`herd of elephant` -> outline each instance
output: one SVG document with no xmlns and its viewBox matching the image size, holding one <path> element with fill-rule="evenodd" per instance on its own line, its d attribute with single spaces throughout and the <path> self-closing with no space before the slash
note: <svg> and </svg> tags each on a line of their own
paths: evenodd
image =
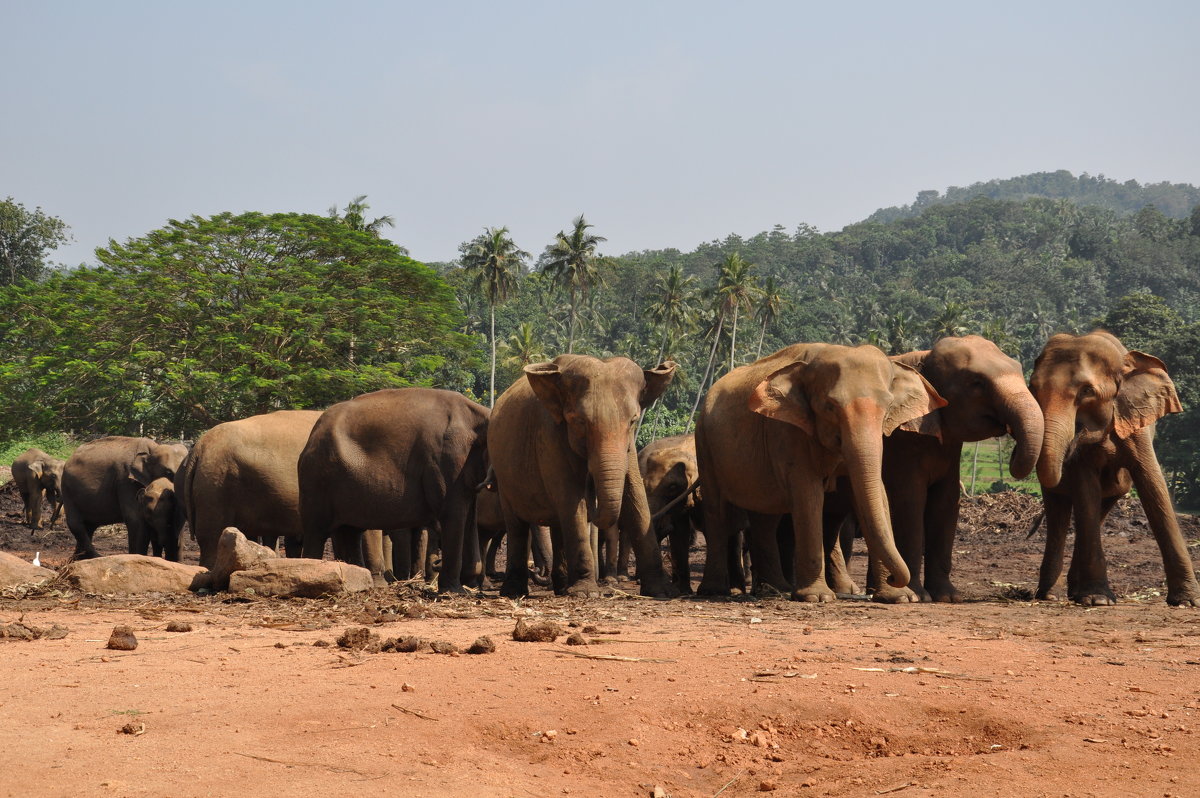
<svg viewBox="0 0 1200 798">
<path fill-rule="evenodd" d="M 747 589 L 746 550 L 752 590 L 773 589 L 802 601 L 827 601 L 858 590 L 847 573 L 843 535 L 857 523 L 869 551 L 868 589 L 880 602 L 959 601 L 950 573 L 961 489 L 959 467 L 962 444 L 1007 434 L 1016 440 L 1009 469 L 1018 480 L 1037 470 L 1045 506 L 1047 541 L 1036 597 L 1055 600 L 1072 516 L 1076 534 L 1065 596 L 1087 606 L 1114 603 L 1101 544 L 1100 525 L 1117 500 L 1135 485 L 1164 561 L 1168 603 L 1200 606 L 1200 587 L 1152 446 L 1155 420 L 1182 409 L 1164 363 L 1100 332 L 1051 337 L 1026 383 L 1020 364 L 981 336 L 941 338 L 930 350 L 889 357 L 875 347 L 799 343 L 730 372 L 710 387 L 694 434 L 655 440 L 638 453 L 635 442 L 642 414 L 673 381 L 674 362 L 644 370 L 628 359 L 566 355 L 532 366 L 488 409 L 453 391 L 419 388 L 381 390 L 318 411 L 284 410 L 217 425 L 191 447 L 113 436 L 81 445 L 64 464 L 33 449 L 12 465 L 31 527 L 39 525 L 41 493 L 63 507 L 79 558 L 97 556 L 91 537 L 99 525 L 124 522 L 131 552 L 178 558 L 185 520 L 199 545 L 201 565 L 212 566 L 222 529 L 232 526 L 272 547 L 283 536 L 288 555 L 321 558 L 330 539 L 335 558 L 407 579 L 421 565 L 420 530 L 441 541 L 440 592 L 486 585 L 486 554 L 507 533 L 508 558 L 499 593 L 516 598 L 529 592 L 531 552 L 558 594 L 599 596 L 601 582 L 622 572 L 631 549 L 642 594 L 660 597 L 693 592 L 687 558 L 694 530 L 707 540 L 700 594 L 724 596 Z M 667 576 L 660 543 L 669 534 L 673 575 Z"/>
</svg>

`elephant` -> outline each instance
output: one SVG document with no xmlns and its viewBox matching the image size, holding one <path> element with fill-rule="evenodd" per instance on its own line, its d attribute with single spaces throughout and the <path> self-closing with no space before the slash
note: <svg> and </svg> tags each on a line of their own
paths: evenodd
<svg viewBox="0 0 1200 798">
<path fill-rule="evenodd" d="M 489 410 L 453 391 L 414 387 L 381 390 L 333 405 L 319 418 L 297 462 L 304 557 L 321 558 L 327 539 L 332 537 L 334 556 L 355 565 L 364 565 L 362 534 L 367 529 L 435 528 L 440 532 L 443 561 L 438 581 L 438 592 L 463 592 L 464 573 L 469 582 L 478 566 L 477 540 L 466 532 L 475 528 L 475 488 L 487 475 Z"/>
<path fill-rule="evenodd" d="M 652 517 L 660 514 L 678 498 L 677 503 L 655 522 L 655 534 L 660 543 L 665 538 L 669 538 L 673 571 L 673 581 L 680 594 L 691 594 L 689 555 L 694 530 L 703 530 L 702 492 L 696 486 L 699 477 L 694 434 L 686 434 L 659 439 L 648 443 L 638 454 L 639 469 L 646 489 L 648 504 Z"/>
<path fill-rule="evenodd" d="M 823 536 L 824 493 L 840 473 L 847 475 L 854 495 L 854 505 L 872 555 L 882 560 L 892 587 L 905 587 L 910 573 L 895 546 L 882 478 L 883 438 L 899 428 L 936 436 L 938 418 L 931 413 L 947 403 L 915 369 L 890 360 L 877 347 L 812 343 L 793 345 L 722 376 L 708 392 L 697 425 L 696 437 L 707 540 L 705 569 L 699 593 L 726 596 L 730 590 L 728 563 L 730 534 L 746 519 L 756 585 L 769 585 L 799 601 L 833 601 L 837 596 L 826 584 Z M 782 514 L 792 513 L 794 549 L 790 579 L 784 575 L 776 533 Z"/>
<path fill-rule="evenodd" d="M 1083 335 L 1058 334 L 1051 338 L 1036 361 L 1029 385 L 1045 416 L 1045 436 L 1036 469 L 1043 493 L 1047 538 L 1036 594 L 1037 599 L 1056 600 L 1055 589 L 1061 573 L 1066 537 L 1074 514 L 1075 544 L 1067 579 L 1067 598 L 1083 605 L 1108 605 L 1115 602 L 1101 543 L 1101 523 L 1118 500 L 1135 486 L 1164 561 L 1168 604 L 1200 606 L 1200 587 L 1152 444 L 1155 424 L 1160 417 L 1183 410 L 1164 362 L 1137 350 L 1129 350 L 1111 333 L 1096 331 Z"/>
<path fill-rule="evenodd" d="M 172 480 L 189 451 L 183 444 L 162 444 L 145 437 L 110 436 L 83 444 L 74 451 L 65 464 L 62 479 L 62 498 L 67 525 L 76 539 L 74 559 L 99 557 L 92 540 L 95 529 L 105 524 L 124 523 L 128 531 L 128 552 L 144 553 L 152 543 L 151 530 L 147 530 L 140 506 L 139 493 L 158 478 Z M 167 536 L 162 555 L 169 560 L 178 561 L 180 555 L 178 530 Z"/>
<path fill-rule="evenodd" d="M 214 567 L 220 535 L 226 527 L 236 527 L 248 537 L 274 549 L 280 536 L 288 540 L 289 555 L 298 556 L 301 531 L 297 461 L 321 412 L 308 410 L 283 410 L 216 425 L 201 437 L 177 474 L 175 482 L 181 508 L 200 549 L 199 565 L 209 568 Z"/>
<path fill-rule="evenodd" d="M 178 522 L 177 497 L 172 480 L 161 476 L 137 492 L 139 512 L 142 522 L 146 547 L 134 553 L 147 554 L 152 550 L 154 555 L 161 557 L 168 551 L 179 552 L 182 527 Z"/>
<path fill-rule="evenodd" d="M 633 540 L 642 595 L 665 596 L 671 592 L 652 530 L 646 496 L 636 458 L 635 429 L 643 410 L 667 389 L 677 368 L 671 360 L 645 370 L 624 356 L 604 359 L 567 353 L 547 363 L 525 365 L 522 375 L 497 399 L 490 428 L 488 445 L 498 485 L 510 550 L 526 551 L 530 524 L 545 524 L 551 527 L 554 552 L 553 582 L 557 594 L 599 596 L 596 561 L 590 541 L 589 521 L 602 529 L 617 525 Z M 509 558 L 501 595 L 519 597 L 528 593 L 528 567 L 523 557 Z"/>
<path fill-rule="evenodd" d="M 41 511 L 43 496 L 51 507 L 51 516 L 49 525 L 52 529 L 62 509 L 61 490 L 61 482 L 65 461 L 51 456 L 37 448 L 30 448 L 12 462 L 12 477 L 22 498 L 24 506 L 23 521 L 33 530 L 43 528 Z"/>
<path fill-rule="evenodd" d="M 907 565 L 911 577 L 906 588 L 890 588 L 873 573 L 868 580 L 877 602 L 923 601 L 959 602 L 962 597 L 950 580 L 954 538 L 958 521 L 960 493 L 960 463 L 963 444 L 1011 433 L 1016 443 L 1009 465 L 1013 478 L 1022 479 L 1032 473 L 1042 446 L 1044 424 L 1041 410 L 1026 385 L 1021 364 L 1001 351 L 992 341 L 978 336 L 942 337 L 931 349 L 895 356 L 891 360 L 915 368 L 949 404 L 936 411 L 941 439 L 899 429 L 885 439 L 883 450 L 883 475 L 897 547 Z M 827 546 L 833 535 L 826 527 Z"/>
</svg>

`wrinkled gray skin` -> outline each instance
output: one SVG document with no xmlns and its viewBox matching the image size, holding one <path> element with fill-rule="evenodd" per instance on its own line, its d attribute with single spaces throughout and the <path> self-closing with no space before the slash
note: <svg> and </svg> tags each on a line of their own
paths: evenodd
<svg viewBox="0 0 1200 798">
<path fill-rule="evenodd" d="M 670 361 L 647 371 L 623 356 L 604 360 L 582 355 L 561 355 L 552 362 L 526 366 L 522 375 L 496 402 L 489 431 L 489 449 L 497 480 L 510 548 L 524 552 L 528 546 L 529 524 L 549 524 L 554 546 L 553 578 L 556 592 L 585 596 L 598 596 L 597 567 L 588 522 L 602 528 L 618 525 L 634 542 L 641 593 L 663 597 L 673 592 L 662 568 L 661 554 L 651 529 L 645 492 L 637 464 L 633 433 L 643 409 L 664 392 L 674 375 L 676 365 Z M 528 567 L 523 557 L 510 558 L 501 594 L 512 598 L 528 594 Z"/>
<path fill-rule="evenodd" d="M 207 431 L 196 444 L 176 476 L 176 487 L 179 503 L 200 549 L 200 566 L 213 568 L 221 532 L 228 527 L 236 527 L 248 538 L 275 549 L 278 537 L 291 538 L 288 552 L 294 556 L 301 535 L 297 462 L 321 411 L 285 410 L 220 424 Z"/>
<path fill-rule="evenodd" d="M 144 553 L 152 543 L 152 536 L 144 521 L 139 494 L 157 478 L 172 480 L 189 451 L 182 444 L 160 444 L 148 438 L 113 436 L 83 444 L 74 451 L 64 467 L 62 482 L 63 505 L 68 526 L 76 540 L 75 559 L 99 557 L 91 539 L 96 528 L 107 524 L 124 523 L 128 530 L 128 552 Z M 178 529 L 169 535 L 162 554 L 167 560 L 179 561 L 179 538 Z"/>
<path fill-rule="evenodd" d="M 61 482 L 65 461 L 55 458 L 36 448 L 31 448 L 14 460 L 12 467 L 12 475 L 24 504 L 24 515 L 23 520 L 32 530 L 43 528 L 41 510 L 43 499 L 51 505 L 51 516 L 49 527 L 53 527 L 62 509 L 61 494 Z"/>
<path fill-rule="evenodd" d="M 146 540 L 146 548 L 132 553 L 147 554 L 152 553 L 156 556 L 164 556 L 167 551 L 179 552 L 182 527 L 175 522 L 178 516 L 177 499 L 172 480 L 159 477 L 138 492 L 139 513 L 141 517 Z"/>
<path fill-rule="evenodd" d="M 1118 500 L 1135 486 L 1163 560 L 1169 605 L 1200 606 L 1200 585 L 1153 447 L 1154 423 L 1163 416 L 1183 410 L 1164 363 L 1151 355 L 1125 348 L 1114 335 L 1099 331 L 1080 336 L 1061 334 L 1051 337 L 1035 364 L 1029 386 L 1045 416 L 1045 436 L 1037 467 L 1045 508 L 1047 539 L 1036 597 L 1053 601 L 1062 569 L 1066 538 L 1074 515 L 1075 545 L 1067 580 L 1067 598 L 1083 605 L 1115 604 L 1101 542 L 1101 523 Z"/>
<path fill-rule="evenodd" d="M 334 557 L 356 565 L 364 565 L 363 532 L 370 529 L 439 528 L 442 540 L 443 565 L 439 578 L 439 592 L 462 592 L 464 576 L 469 580 L 478 568 L 478 548 L 474 530 L 475 488 L 487 474 L 487 437 L 489 410 L 454 392 L 424 388 L 379 390 L 330 407 L 318 420 L 298 461 L 298 470 L 304 557 L 321 558 L 327 540 L 332 537 Z"/>
</svg>

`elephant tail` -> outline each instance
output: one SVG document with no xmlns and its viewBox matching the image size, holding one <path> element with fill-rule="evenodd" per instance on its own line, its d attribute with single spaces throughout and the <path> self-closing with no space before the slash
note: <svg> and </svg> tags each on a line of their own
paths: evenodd
<svg viewBox="0 0 1200 798">
<path fill-rule="evenodd" d="M 1045 517 L 1045 511 L 1043 508 L 1035 517 L 1031 523 L 1026 536 L 1026 540 L 1032 538 L 1039 530 Z"/>
<path fill-rule="evenodd" d="M 185 520 L 189 528 L 191 537 L 196 538 L 196 526 L 194 492 L 194 482 L 201 455 L 201 446 L 197 444 L 192 449 L 181 465 L 179 471 L 176 475 L 175 484 L 176 499 L 174 512 L 175 516 L 175 528 L 181 531 Z"/>
</svg>

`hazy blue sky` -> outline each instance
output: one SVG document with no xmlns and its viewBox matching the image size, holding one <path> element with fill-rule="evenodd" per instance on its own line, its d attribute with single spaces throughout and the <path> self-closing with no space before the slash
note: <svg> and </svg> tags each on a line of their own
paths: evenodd
<svg viewBox="0 0 1200 798">
<path fill-rule="evenodd" d="M 606 237 L 605 253 L 674 246 L 686 250 L 705 240 L 805 222 L 835 230 L 883 206 L 911 202 L 918 191 L 1058 168 L 1144 182 L 1200 182 L 1199 2 L 820 3 L 782 2 L 274 2 L 73 2 L 0 0 L 4 44 L 0 56 L 0 192 L 66 220 L 77 242 L 55 253 L 56 261 L 90 263 L 95 246 L 144 234 L 173 218 L 242 210 L 323 212 L 365 193 L 374 213 L 394 215 L 398 226 L 387 234 L 422 260 L 445 260 L 485 226 L 509 225 L 519 246 L 537 253 L 581 211 Z"/>
</svg>

